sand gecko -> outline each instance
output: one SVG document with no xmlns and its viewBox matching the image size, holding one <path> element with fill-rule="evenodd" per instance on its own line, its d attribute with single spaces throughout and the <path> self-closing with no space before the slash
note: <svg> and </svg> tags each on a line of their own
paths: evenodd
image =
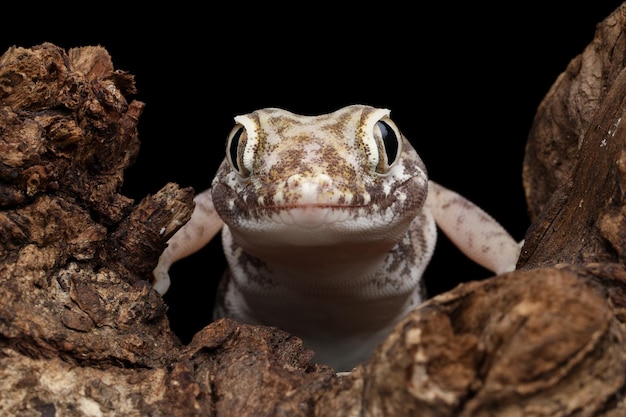
<svg viewBox="0 0 626 417">
<path fill-rule="evenodd" d="M 362 105 L 351 105 L 328 114 L 317 116 L 303 116 L 272 107 L 235 117 L 235 126 L 227 138 L 225 159 L 219 168 L 210 188 L 195 197 L 196 206 L 190 220 L 171 238 L 154 271 L 154 288 L 163 295 L 171 285 L 168 270 L 172 263 L 200 249 L 221 230 L 224 251 L 229 266 L 222 280 L 214 315 L 231 317 L 243 323 L 277 326 L 299 337 L 316 352 L 316 361 L 332 365 L 336 371 L 345 371 L 366 360 L 399 320 L 425 299 L 422 274 L 431 258 L 437 238 L 436 224 L 471 259 L 497 274 L 514 270 L 521 246 L 494 219 L 468 200 L 428 179 L 424 163 L 391 119 L 389 110 Z"/>
</svg>

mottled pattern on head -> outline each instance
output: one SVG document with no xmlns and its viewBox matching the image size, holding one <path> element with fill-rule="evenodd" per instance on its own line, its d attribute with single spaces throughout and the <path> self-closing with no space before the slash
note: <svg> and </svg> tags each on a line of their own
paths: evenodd
<svg viewBox="0 0 626 417">
<path fill-rule="evenodd" d="M 229 226 L 254 227 L 253 223 L 261 221 L 266 229 L 268 220 L 277 223 L 299 221 L 290 216 L 294 209 L 305 207 L 323 207 L 328 210 L 327 219 L 329 223 L 346 222 L 364 226 L 369 222 L 390 225 L 400 212 L 404 219 L 412 217 L 408 213 L 417 213 L 424 203 L 427 189 L 427 174 L 423 163 L 412 147 L 389 118 L 389 110 L 355 104 L 321 116 L 305 116 L 274 108 L 263 109 L 235 118 L 237 125 L 233 131 L 238 142 L 227 144 L 227 155 L 235 163 L 223 162 L 213 182 L 213 195 L 217 211 Z M 398 158 L 389 166 L 381 138 L 379 121 L 384 121 L 400 141 Z"/>
</svg>

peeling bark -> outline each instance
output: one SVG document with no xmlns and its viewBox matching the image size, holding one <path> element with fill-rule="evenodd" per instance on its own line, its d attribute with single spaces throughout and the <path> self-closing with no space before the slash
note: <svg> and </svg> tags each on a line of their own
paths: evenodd
<svg viewBox="0 0 626 417">
<path fill-rule="evenodd" d="M 190 217 L 194 192 L 168 183 L 159 192 L 137 203 L 119 193 L 125 169 L 133 162 L 140 148 L 136 128 L 144 103 L 125 98 L 135 92 L 134 76 L 114 69 L 107 51 L 98 46 L 64 50 L 51 44 L 9 49 L 0 58 L 0 415 L 135 416 L 487 416 L 620 416 L 626 414 L 626 326 L 626 226 L 623 190 L 626 185 L 626 129 L 622 122 L 626 108 L 625 34 L 626 5 L 599 24 L 594 42 L 566 68 L 540 105 L 527 144 L 523 181 L 533 221 L 516 271 L 479 282 L 467 283 L 427 301 L 401 321 L 368 363 L 341 377 L 325 365 L 313 363 L 313 354 L 296 337 L 272 327 L 242 325 L 225 318 L 199 331 L 188 345 L 183 345 L 169 329 L 164 301 L 150 286 L 151 272 L 168 238 Z"/>
</svg>

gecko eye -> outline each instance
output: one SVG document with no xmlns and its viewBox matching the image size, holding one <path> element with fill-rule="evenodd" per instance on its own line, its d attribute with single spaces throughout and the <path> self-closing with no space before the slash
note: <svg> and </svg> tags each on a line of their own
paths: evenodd
<svg viewBox="0 0 626 417">
<path fill-rule="evenodd" d="M 244 126 L 237 124 L 230 133 L 227 140 L 226 148 L 226 153 L 227 159 L 232 168 L 242 176 L 247 178 L 250 174 L 250 171 L 245 168 L 243 161 L 244 150 L 246 146 L 247 136 Z"/>
<path fill-rule="evenodd" d="M 375 171 L 381 174 L 388 172 L 391 167 L 398 158 L 402 150 L 402 137 L 398 129 L 390 119 L 386 118 L 385 120 L 379 120 L 374 127 L 374 136 L 378 147 L 379 159 Z"/>
</svg>

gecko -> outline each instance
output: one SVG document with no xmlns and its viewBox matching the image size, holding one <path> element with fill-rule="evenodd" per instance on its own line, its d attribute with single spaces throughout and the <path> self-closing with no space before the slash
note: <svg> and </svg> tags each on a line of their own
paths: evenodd
<svg viewBox="0 0 626 417">
<path fill-rule="evenodd" d="M 222 244 L 228 267 L 221 279 L 213 314 L 214 318 L 229 317 L 241 323 L 279 327 L 298 337 L 315 352 L 315 361 L 329 365 L 339 372 L 348 371 L 367 360 L 400 320 L 427 298 L 422 276 L 433 254 L 439 228 L 470 259 L 497 274 L 514 270 L 522 246 L 494 218 L 462 196 L 429 179 L 423 161 L 390 117 L 390 110 L 366 105 L 350 105 L 324 115 L 301 115 L 277 108 L 266 108 L 233 118 L 235 123 L 226 141 L 225 156 L 209 188 L 194 197 L 195 207 L 190 219 L 170 239 L 153 272 L 153 288 L 163 295 L 170 286 L 169 268 L 172 264 L 202 248 L 221 231 Z"/>
</svg>

